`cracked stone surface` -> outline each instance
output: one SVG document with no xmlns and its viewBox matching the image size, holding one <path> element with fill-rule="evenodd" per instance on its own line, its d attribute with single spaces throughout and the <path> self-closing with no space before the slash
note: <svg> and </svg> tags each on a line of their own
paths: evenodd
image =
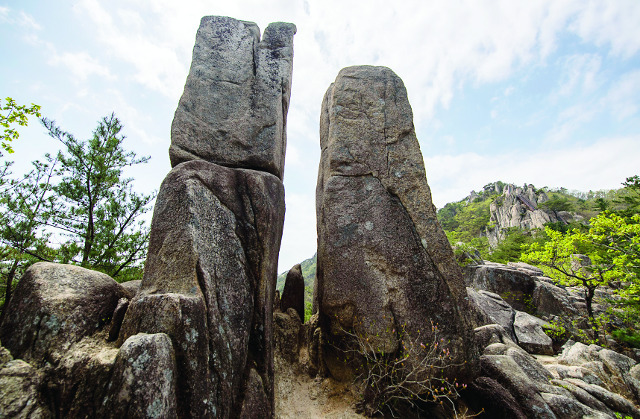
<svg viewBox="0 0 640 419">
<path fill-rule="evenodd" d="M 201 160 L 194 160 L 177 165 L 166 177 L 160 189 L 154 211 L 147 262 L 140 291 L 131 302 L 122 326 L 119 343 L 138 333 L 166 333 L 173 343 L 177 366 L 177 409 L 179 417 L 234 417 L 252 401 L 267 401 L 266 412 L 271 416 L 273 396 L 272 316 L 278 254 L 284 219 L 284 186 L 275 175 L 259 171 L 229 168 Z"/>
<path fill-rule="evenodd" d="M 151 335 L 142 333 L 130 337 L 124 342 L 115 358 L 111 381 L 102 404 L 106 411 L 101 412 L 104 417 L 158 418 L 163 417 L 176 417 L 176 364 L 174 350 L 170 338 L 164 334 L 155 334 Z"/>
<path fill-rule="evenodd" d="M 126 295 L 125 289 L 108 275 L 73 265 L 65 265 L 46 262 L 39 262 L 29 267 L 18 283 L 14 294 L 9 304 L 8 313 L 0 327 L 0 340 L 5 347 L 10 350 L 14 358 L 23 359 L 38 367 L 47 363 L 57 363 L 67 352 L 72 345 L 87 336 L 94 334 L 109 322 L 119 300 Z"/>
<path fill-rule="evenodd" d="M 247 168 L 269 172 L 282 179 L 283 175 L 286 143 L 286 120 L 290 97 L 293 53 L 293 37 L 296 32 L 295 24 L 281 22 L 273 23 L 267 27 L 261 41 L 259 28 L 255 23 L 217 16 L 207 16 L 202 19 L 196 37 L 191 68 L 172 124 L 170 154 L 172 166 L 194 159 L 201 159 L 225 166 Z"/>
<path fill-rule="evenodd" d="M 333 337 L 339 336 L 341 329 L 355 328 L 356 333 L 370 338 L 374 346 L 386 352 L 395 351 L 400 343 L 418 339 L 427 343 L 432 337 L 431 323 L 437 325 L 439 338 L 450 341 L 449 347 L 454 363 L 474 360 L 476 350 L 469 345 L 473 338 L 467 311 L 466 293 L 460 269 L 456 263 L 451 248 L 437 219 L 425 173 L 424 163 L 414 129 L 412 112 L 402 80 L 386 67 L 357 66 L 342 69 L 325 95 L 322 106 L 320 127 L 321 157 L 316 194 L 318 237 L 318 287 L 316 298 L 319 304 L 322 328 Z M 345 375 L 329 346 L 325 352 L 325 360 L 333 376 Z M 399 333 L 403 327 L 408 334 L 403 338 Z"/>
</svg>

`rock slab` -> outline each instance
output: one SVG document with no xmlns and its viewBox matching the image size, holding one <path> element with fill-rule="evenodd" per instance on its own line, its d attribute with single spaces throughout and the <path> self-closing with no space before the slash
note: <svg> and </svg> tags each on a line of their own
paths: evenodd
<svg viewBox="0 0 640 419">
<path fill-rule="evenodd" d="M 175 113 L 171 131 L 170 159 L 173 167 L 183 162 L 195 159 L 201 159 L 225 166 L 247 168 L 269 172 L 282 179 L 283 175 L 286 143 L 286 120 L 290 97 L 293 51 L 293 37 L 296 32 L 295 25 L 281 22 L 269 24 L 260 41 L 260 30 L 255 23 L 217 16 L 207 16 L 202 18 L 196 37 L 191 67 L 180 102 Z"/>
<path fill-rule="evenodd" d="M 430 340 L 432 322 L 438 329 L 439 337 L 449 342 L 454 364 L 474 360 L 472 327 L 466 313 L 466 294 L 461 272 L 445 235 L 437 219 L 425 173 L 424 163 L 414 129 L 412 112 L 402 80 L 386 67 L 357 66 L 342 69 L 323 99 L 320 125 L 321 157 L 316 194 L 318 241 L 317 300 L 319 304 L 320 323 L 329 340 L 340 335 L 342 330 L 352 329 L 359 335 L 372 340 L 373 346 L 386 353 L 396 351 L 403 339 L 399 331 L 403 328 L 413 339 Z M 331 356 L 332 346 L 327 346 L 325 360 L 334 377 L 341 374 L 339 363 Z"/>
</svg>

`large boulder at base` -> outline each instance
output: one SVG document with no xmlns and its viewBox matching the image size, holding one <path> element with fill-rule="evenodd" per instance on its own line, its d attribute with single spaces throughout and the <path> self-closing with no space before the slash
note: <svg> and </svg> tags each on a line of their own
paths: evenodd
<svg viewBox="0 0 640 419">
<path fill-rule="evenodd" d="M 177 413 L 175 393 L 177 372 L 174 350 L 170 338 L 165 334 L 155 334 L 151 335 L 142 333 L 129 337 L 121 347 L 115 360 L 111 381 L 109 385 L 107 394 L 102 403 L 105 409 L 102 413 L 102 417 L 143 418 L 176 417 Z"/>
<path fill-rule="evenodd" d="M 41 262 L 33 265 L 27 270 L 19 282 L 7 308 L 7 313 L 0 328 L 0 340 L 5 347 L 10 350 L 14 358 L 19 358 L 30 362 L 37 367 L 47 362 L 57 362 L 75 342 L 96 332 L 109 322 L 119 299 L 126 295 L 121 285 L 105 274 L 71 265 L 63 265 L 45 262 Z"/>
<path fill-rule="evenodd" d="M 118 349 L 112 344 L 106 342 L 106 330 L 94 335 L 85 337 L 79 342 L 73 344 L 56 364 L 46 364 L 44 368 L 40 369 L 45 375 L 46 389 L 43 389 L 43 393 L 50 405 L 55 406 L 54 414 L 58 417 L 70 418 L 89 417 L 102 417 L 99 413 L 103 396 L 110 379 L 113 365 Z"/>
<path fill-rule="evenodd" d="M 507 262 L 507 266 L 518 270 L 532 276 L 543 276 L 544 272 L 539 268 L 535 266 L 522 262 Z"/>
<path fill-rule="evenodd" d="M 536 418 L 551 418 L 555 419 L 555 415 L 540 394 L 535 381 L 531 379 L 512 357 L 505 355 L 483 355 L 480 359 L 482 375 L 496 381 L 511 394 L 527 417 Z"/>
<path fill-rule="evenodd" d="M 636 362 L 625 356 L 599 346 L 570 342 L 565 344 L 562 356 L 554 357 L 543 355 L 532 356 L 509 340 L 502 326 L 494 324 L 475 328 L 476 340 L 485 349 L 480 359 L 481 375 L 471 384 L 468 399 L 475 409 L 483 408 L 493 417 L 518 417 L 520 411 L 527 417 L 558 418 L 615 418 L 615 412 L 620 412 L 633 418 L 640 417 L 640 411 L 634 404 L 637 400 L 632 393 L 634 379 L 632 371 Z"/>
<path fill-rule="evenodd" d="M 26 362 L 18 359 L 9 361 L 0 366 L 0 418 L 39 419 L 50 418 L 54 417 L 41 396 L 41 387 L 44 385 L 43 380 L 43 374 Z"/>
<path fill-rule="evenodd" d="M 246 397 L 266 397 L 266 412 L 272 412 L 273 390 L 272 317 L 278 255 L 284 219 L 284 189 L 281 180 L 268 173 L 244 169 L 232 169 L 201 160 L 194 160 L 176 166 L 165 178 L 157 198 L 151 229 L 149 249 L 142 286 L 135 299 L 131 301 L 120 332 L 119 343 L 138 333 L 166 333 L 173 341 L 177 366 L 177 411 L 179 417 L 234 416 L 240 412 Z M 253 368 L 262 379 L 248 382 Z M 257 382 L 264 388 L 252 388 Z"/>
<path fill-rule="evenodd" d="M 443 338 L 452 354 L 451 364 L 472 363 L 476 355 L 462 275 L 446 237 L 437 219 L 425 173 L 424 162 L 414 130 L 412 112 L 402 80 L 386 67 L 358 66 L 342 69 L 326 93 L 322 105 L 320 128 L 321 156 L 316 195 L 318 239 L 317 292 L 321 325 L 330 341 L 336 342 L 345 330 L 354 329 L 355 333 L 370 340 L 374 348 L 386 353 L 398 351 L 401 342 L 429 341 L 437 327 L 438 339 Z M 341 375 L 342 364 L 333 345 L 327 345 L 324 355 L 333 376 Z"/>
<path fill-rule="evenodd" d="M 295 264 L 288 272 L 286 277 L 282 295 L 280 302 L 280 308 L 282 312 L 286 312 L 288 308 L 293 308 L 298 314 L 301 320 L 304 320 L 305 311 L 304 302 L 305 285 L 300 264 Z"/>
<path fill-rule="evenodd" d="M 536 309 L 536 313 L 541 316 L 560 316 L 569 319 L 573 319 L 580 316 L 584 316 L 584 312 L 579 311 L 577 307 L 579 303 L 584 303 L 584 298 L 580 299 L 566 289 L 545 281 L 536 281 L 534 290 L 532 296 L 532 301 L 533 305 Z"/>
<path fill-rule="evenodd" d="M 172 125 L 170 155 L 172 167 L 189 160 L 200 159 L 226 166 L 247 168 L 269 172 L 282 179 L 283 174 L 286 143 L 286 120 L 290 96 L 293 50 L 293 37 L 296 32 L 295 25 L 288 23 L 271 23 L 260 41 L 260 30 L 255 23 L 236 20 L 228 17 L 207 16 L 202 18 L 196 37 L 191 67 Z"/>
<path fill-rule="evenodd" d="M 496 419 L 527 419 L 527 417 L 509 391 L 493 379 L 486 377 L 478 377 L 469 387 L 469 393 L 466 398 L 471 402 L 478 411 L 482 411 L 491 418 Z"/>
<path fill-rule="evenodd" d="M 611 416 L 605 413 L 596 411 L 573 398 L 562 395 L 541 392 L 541 395 L 547 404 L 556 415 L 558 418 L 569 419 L 580 419 L 584 418 L 597 419 L 609 419 Z"/>
</svg>

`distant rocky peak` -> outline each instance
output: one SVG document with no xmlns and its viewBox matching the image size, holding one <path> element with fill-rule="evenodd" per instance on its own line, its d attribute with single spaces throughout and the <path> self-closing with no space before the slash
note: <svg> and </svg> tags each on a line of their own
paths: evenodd
<svg viewBox="0 0 640 419">
<path fill-rule="evenodd" d="M 533 184 L 525 184 L 521 187 L 511 184 L 504 184 L 502 195 L 494 198 L 490 205 L 490 224 L 485 231 L 488 238 L 490 247 L 495 248 L 505 237 L 505 230 L 514 227 L 524 230 L 541 229 L 549 222 L 564 222 L 569 221 L 556 212 L 537 207 L 550 199 L 543 189 L 537 190 Z"/>
</svg>

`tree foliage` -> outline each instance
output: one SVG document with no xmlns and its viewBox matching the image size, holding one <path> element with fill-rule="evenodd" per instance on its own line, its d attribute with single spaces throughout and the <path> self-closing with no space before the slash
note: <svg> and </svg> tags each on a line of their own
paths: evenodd
<svg viewBox="0 0 640 419">
<path fill-rule="evenodd" d="M 640 214 L 634 214 L 626 218 L 613 212 L 603 212 L 590 220 L 589 230 L 574 229 L 569 232 L 563 233 L 547 227 L 546 232 L 551 239 L 543 244 L 533 243 L 526 248 L 521 258 L 525 262 L 536 264 L 549 276 L 563 286 L 581 286 L 584 291 L 589 319 L 595 327 L 596 323 L 593 312 L 593 299 L 596 287 L 608 285 L 615 281 L 621 282 L 623 286 L 617 288 L 616 293 L 621 297 L 617 304 L 631 328 L 635 328 L 640 312 Z"/>
<path fill-rule="evenodd" d="M 80 141 L 71 134 L 63 131 L 52 120 L 44 119 L 43 123 L 51 136 L 59 141 L 65 148 L 57 155 L 61 165 L 61 180 L 54 188 L 57 196 L 61 199 L 61 204 L 51 221 L 52 226 L 65 232 L 69 240 L 65 243 L 64 259 L 102 271 L 115 278 L 125 269 L 145 256 L 148 233 L 139 217 L 150 209 L 149 204 L 154 196 L 135 193 L 132 189 L 132 178 L 124 178 L 124 168 L 149 161 L 149 157 L 137 157 L 135 153 L 124 151 L 123 144 L 125 137 L 121 135 L 122 125 L 113 113 L 100 121 L 91 138 L 86 141 Z"/>
<path fill-rule="evenodd" d="M 569 211 L 573 209 L 573 205 L 567 196 L 553 196 L 547 201 L 543 202 L 538 205 L 541 208 L 547 209 L 555 212 L 556 213 L 560 211 Z"/>
<path fill-rule="evenodd" d="M 593 301 L 596 289 L 613 281 L 621 279 L 620 271 L 604 256 L 602 250 L 592 243 L 587 235 L 576 230 L 569 233 L 564 234 L 547 227 L 545 231 L 550 240 L 542 244 L 536 243 L 530 244 L 521 257 L 522 261 L 537 265 L 544 271 L 546 275 L 554 279 L 559 285 L 568 286 L 578 286 L 583 288 L 588 317 L 594 328 L 594 332 L 597 339 L 597 325 L 593 310 Z"/>
<path fill-rule="evenodd" d="M 28 116 L 32 115 L 33 116 L 40 117 L 40 106 L 32 103 L 31 106 L 19 105 L 10 97 L 6 97 L 4 106 L 0 104 L 0 125 L 4 128 L 0 142 L 0 147 L 10 154 L 14 152 L 11 146 L 11 141 L 19 139 L 19 133 L 15 126 L 16 123 L 20 126 L 28 126 Z M 2 152 L 0 152 L 0 156 L 2 156 Z"/>
<path fill-rule="evenodd" d="M 58 162 L 47 156 L 47 162 L 33 161 L 34 169 L 19 179 L 13 179 L 7 177 L 11 174 L 8 170 L 11 164 L 7 163 L 2 174 L 2 185 L 0 191 L 0 248 L 2 283 L 5 291 L 0 299 L 0 307 L 10 300 L 14 281 L 28 265 L 36 261 L 44 260 L 49 261 L 53 259 L 55 251 L 49 247 L 50 232 L 44 231 L 44 227 L 50 218 L 57 204 L 53 192 L 52 180 L 57 172 L 56 166 Z M 0 322 L 4 314 L 4 309 L 0 315 Z"/>
<path fill-rule="evenodd" d="M 490 254 L 487 255 L 486 259 L 494 262 L 506 264 L 506 263 L 519 261 L 521 256 L 523 247 L 527 246 L 536 241 L 540 242 L 545 240 L 546 236 L 543 234 L 538 234 L 539 232 L 524 231 L 516 227 L 511 227 L 504 230 L 505 237 Z"/>
<path fill-rule="evenodd" d="M 63 148 L 54 158 L 46 154 L 44 161 L 33 161 L 33 170 L 23 176 L 13 177 L 7 162 L 0 171 L 0 288 L 4 288 L 0 300 L 0 308 L 4 308 L 11 298 L 11 291 L 22 271 L 36 261 L 75 263 L 88 268 L 104 272 L 120 281 L 139 278 L 142 271 L 141 262 L 146 254 L 149 230 L 141 216 L 150 210 L 150 204 L 154 196 L 135 193 L 132 187 L 133 180 L 124 176 L 124 170 L 128 167 L 146 162 L 148 157 L 141 158 L 123 148 L 124 138 L 120 121 L 113 114 L 100 121 L 91 138 L 83 142 L 57 127 L 52 120 L 42 119 L 50 135 L 62 144 Z"/>
</svg>

